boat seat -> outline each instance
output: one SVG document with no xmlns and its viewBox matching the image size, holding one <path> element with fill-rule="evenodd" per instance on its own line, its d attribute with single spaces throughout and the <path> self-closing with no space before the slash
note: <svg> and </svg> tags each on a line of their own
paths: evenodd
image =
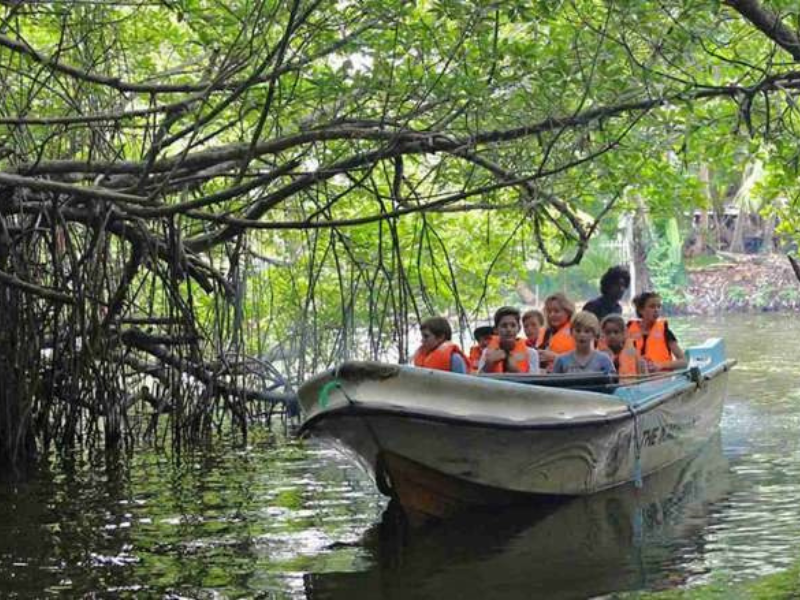
<svg viewBox="0 0 800 600">
<path fill-rule="evenodd" d="M 612 394 L 620 386 L 619 376 L 615 374 L 588 373 L 586 374 L 533 374 L 529 375 L 523 374 L 482 374 L 481 377 L 506 380 L 526 385 L 535 385 L 539 386 L 565 388 L 584 391 Z"/>
</svg>

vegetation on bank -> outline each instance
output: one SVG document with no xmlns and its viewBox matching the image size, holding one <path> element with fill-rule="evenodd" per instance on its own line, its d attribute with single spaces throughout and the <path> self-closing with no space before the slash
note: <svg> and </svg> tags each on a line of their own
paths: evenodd
<svg viewBox="0 0 800 600">
<path fill-rule="evenodd" d="M 709 584 L 686 588 L 657 591 L 636 592 L 621 594 L 614 594 L 610 597 L 619 600 L 791 600 L 800 597 L 800 566 L 796 566 L 790 569 L 749 581 L 741 582 L 717 581 Z"/>
<path fill-rule="evenodd" d="M 762 243 L 798 232 L 797 130 L 800 49 L 791 1 L 598 2 L 372 1 L 259 0 L 246 2 L 88 3 L 4 3 L 0 10 L 0 413 L 0 462 L 17 464 L 49 448 L 67 449 L 91 438 L 108 447 L 124 445 L 139 432 L 128 417 L 138 411 L 170 422 L 176 444 L 200 439 L 229 426 L 244 437 L 253 418 L 271 413 L 301 379 L 347 357 L 410 356 L 409 334 L 422 316 L 454 313 L 462 329 L 510 295 L 528 271 L 585 263 L 591 239 L 614 235 L 621 215 L 634 214 L 634 261 L 654 263 L 652 287 L 680 290 L 674 239 L 698 209 L 696 248 L 722 241 L 729 203 L 763 221 Z M 749 243 L 744 218 L 726 242 L 734 253 Z"/>
</svg>

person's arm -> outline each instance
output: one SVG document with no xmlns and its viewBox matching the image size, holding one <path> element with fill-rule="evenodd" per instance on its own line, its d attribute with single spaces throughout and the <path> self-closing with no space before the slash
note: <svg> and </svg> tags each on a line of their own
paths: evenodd
<svg viewBox="0 0 800 600">
<path fill-rule="evenodd" d="M 564 359 L 560 356 L 556 358 L 553 366 L 552 373 L 557 374 L 565 373 L 566 371 L 564 367 Z"/>
<path fill-rule="evenodd" d="M 454 352 L 451 354 L 450 367 L 450 371 L 454 373 L 466 374 L 468 371 L 466 363 L 462 355 L 458 352 Z"/>
<path fill-rule="evenodd" d="M 528 356 L 529 368 L 528 372 L 533 374 L 537 374 L 540 372 L 539 361 L 539 353 L 533 348 L 528 348 Z"/>
<path fill-rule="evenodd" d="M 482 373 L 488 372 L 494 364 L 505 359 L 507 353 L 501 349 L 485 348 L 480 358 L 478 371 Z"/>
<path fill-rule="evenodd" d="M 552 351 L 548 349 L 541 349 L 537 352 L 539 352 L 539 359 L 540 363 L 545 365 L 552 364 L 554 360 L 558 358 L 559 355 Z"/>
<path fill-rule="evenodd" d="M 670 329 L 667 322 L 665 325 L 665 337 L 669 349 L 673 357 L 673 360 L 666 364 L 661 366 L 661 370 L 673 370 L 685 368 L 688 364 L 683 351 L 679 344 L 677 339 L 673 332 Z"/>
<path fill-rule="evenodd" d="M 677 340 L 673 340 L 668 343 L 669 348 L 674 358 L 668 365 L 668 369 L 681 369 L 688 366 L 688 362 L 685 357 L 685 353 L 678 344 Z"/>
<path fill-rule="evenodd" d="M 617 371 L 612 359 L 608 354 L 604 352 L 600 352 L 602 357 L 603 372 L 607 375 L 611 374 L 615 374 Z"/>
</svg>

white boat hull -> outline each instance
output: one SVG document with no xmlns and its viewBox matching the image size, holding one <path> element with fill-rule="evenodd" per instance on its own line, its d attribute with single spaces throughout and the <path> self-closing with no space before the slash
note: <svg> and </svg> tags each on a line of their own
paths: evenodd
<svg viewBox="0 0 800 600">
<path fill-rule="evenodd" d="M 635 386 L 640 399 L 635 405 L 624 401 L 624 396 L 542 387 L 401 367 L 356 362 L 314 380 L 301 389 L 301 401 L 307 416 L 304 429 L 348 452 L 376 481 L 380 490 L 397 495 L 404 506 L 438 516 L 449 512 L 459 504 L 496 503 L 502 491 L 511 498 L 517 495 L 571 496 L 589 494 L 644 477 L 697 451 L 715 432 L 720 419 L 730 363 L 726 362 L 693 381 L 684 376 Z"/>
</svg>

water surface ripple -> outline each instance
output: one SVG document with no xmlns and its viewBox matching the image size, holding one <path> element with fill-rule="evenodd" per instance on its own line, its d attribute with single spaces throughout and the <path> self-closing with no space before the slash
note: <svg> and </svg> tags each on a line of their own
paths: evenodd
<svg viewBox="0 0 800 600">
<path fill-rule="evenodd" d="M 790 344 L 800 337 L 800 324 L 787 315 L 727 316 L 714 319 L 684 318 L 670 320 L 683 344 L 721 335 L 739 364 L 732 374 L 721 430 L 701 455 L 651 477 L 641 492 L 623 488 L 562 504 L 499 511 L 467 517 L 423 531 L 410 531 L 364 477 L 329 449 L 258 435 L 244 448 L 222 442 L 176 459 L 162 450 L 144 448 L 130 461 L 105 456 L 53 461 L 23 483 L 0 483 L 0 596 L 15 598 L 77 597 L 232 598 L 581 598 L 601 596 L 618 591 L 692 585 L 720 576 L 741 580 L 783 569 L 800 557 L 800 370 Z"/>
</svg>

